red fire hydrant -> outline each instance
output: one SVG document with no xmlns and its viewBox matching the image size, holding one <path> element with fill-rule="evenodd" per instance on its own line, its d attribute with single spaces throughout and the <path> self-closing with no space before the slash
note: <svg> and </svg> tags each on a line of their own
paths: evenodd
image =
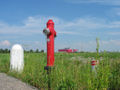
<svg viewBox="0 0 120 90">
<path fill-rule="evenodd" d="M 51 20 L 48 20 L 47 24 L 47 28 L 44 29 L 43 32 L 47 37 L 47 64 L 46 69 L 50 67 L 54 66 L 54 39 L 56 36 L 56 31 L 54 29 L 54 24 L 53 20 L 49 19 Z"/>
</svg>

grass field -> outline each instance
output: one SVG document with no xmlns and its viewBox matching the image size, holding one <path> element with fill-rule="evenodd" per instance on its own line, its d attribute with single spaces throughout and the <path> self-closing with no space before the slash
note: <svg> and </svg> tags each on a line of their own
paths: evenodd
<svg viewBox="0 0 120 90">
<path fill-rule="evenodd" d="M 84 89 L 95 90 L 95 89 L 104 90 L 110 89 L 111 90 L 116 90 L 120 89 L 120 53 L 116 52 L 102 52 L 104 53 L 100 53 L 99 56 L 94 53 L 56 53 L 55 56 L 55 65 L 50 76 L 51 78 L 51 84 L 52 90 L 76 90 L 80 90 Z M 9 71 L 9 63 L 10 55 L 8 54 L 2 54 L 1 52 L 0 57 L 0 72 L 4 72 L 21 80 L 36 87 L 40 89 L 42 88 L 46 88 L 47 89 L 48 76 L 46 71 L 44 70 L 44 66 L 46 66 L 46 54 L 44 53 L 25 53 L 24 59 L 25 61 L 25 65 L 24 70 L 22 73 L 12 72 Z M 96 72 L 92 71 L 91 70 L 91 61 L 93 58 L 99 60 L 99 65 L 97 65 Z"/>
</svg>

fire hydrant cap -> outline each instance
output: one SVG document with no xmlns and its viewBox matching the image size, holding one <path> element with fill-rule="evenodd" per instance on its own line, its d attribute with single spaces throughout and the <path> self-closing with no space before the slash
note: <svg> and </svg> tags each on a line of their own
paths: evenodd
<svg viewBox="0 0 120 90">
<path fill-rule="evenodd" d="M 49 19 L 51 20 L 48 20 L 47 24 L 54 24 L 53 20 Z"/>
</svg>

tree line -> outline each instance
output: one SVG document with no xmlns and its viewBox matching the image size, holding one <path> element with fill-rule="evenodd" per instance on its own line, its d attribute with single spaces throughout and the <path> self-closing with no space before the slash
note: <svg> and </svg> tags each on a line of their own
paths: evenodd
<svg viewBox="0 0 120 90">
<path fill-rule="evenodd" d="M 31 49 L 29 50 L 24 50 L 25 53 L 43 53 L 45 51 L 43 50 L 36 49 L 36 50 Z M 5 48 L 7 49 L 2 49 L 1 47 L 0 52 L 1 53 L 10 53 L 10 49 Z"/>
</svg>

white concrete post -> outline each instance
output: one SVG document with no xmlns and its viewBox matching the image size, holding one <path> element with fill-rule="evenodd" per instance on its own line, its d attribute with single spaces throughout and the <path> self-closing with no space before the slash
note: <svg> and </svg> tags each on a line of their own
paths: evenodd
<svg viewBox="0 0 120 90">
<path fill-rule="evenodd" d="M 24 51 L 21 45 L 17 44 L 13 45 L 13 46 L 10 52 L 10 67 L 11 71 L 13 71 L 22 72 L 24 67 Z"/>
<path fill-rule="evenodd" d="M 99 64 L 99 60 L 93 60 L 91 61 L 92 71 L 95 71 L 96 72 L 97 65 Z"/>
</svg>

